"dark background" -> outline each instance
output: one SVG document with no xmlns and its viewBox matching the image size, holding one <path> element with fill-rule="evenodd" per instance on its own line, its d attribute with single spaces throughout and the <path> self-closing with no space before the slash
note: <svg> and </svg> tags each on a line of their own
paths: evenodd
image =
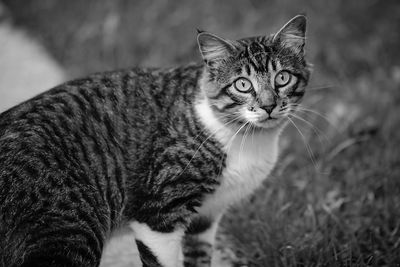
<svg viewBox="0 0 400 267">
<path fill-rule="evenodd" d="M 195 38 L 197 28 L 213 32 L 223 37 L 232 39 L 265 34 L 278 30 L 284 23 L 296 14 L 304 13 L 308 16 L 307 53 L 310 62 L 314 64 L 314 72 L 304 104 L 310 110 L 299 114 L 302 118 L 295 121 L 301 133 L 293 126 L 288 127 L 282 139 L 282 151 L 279 163 L 272 176 L 254 197 L 231 210 L 222 223 L 221 233 L 225 238 L 221 245 L 231 247 L 241 260 L 252 266 L 393 266 L 400 263 L 400 43 L 400 2 L 396 0 L 330 1 L 311 0 L 293 1 L 286 0 L 208 1 L 188 0 L 184 1 L 72 0 L 5 0 L 16 26 L 24 29 L 45 46 L 49 52 L 66 70 L 70 79 L 94 72 L 139 65 L 167 67 L 200 60 Z"/>
</svg>

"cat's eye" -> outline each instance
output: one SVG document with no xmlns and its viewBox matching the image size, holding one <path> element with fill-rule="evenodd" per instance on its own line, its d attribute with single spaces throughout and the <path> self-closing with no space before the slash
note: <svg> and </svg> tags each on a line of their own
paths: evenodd
<svg viewBox="0 0 400 267">
<path fill-rule="evenodd" d="M 245 93 L 249 92 L 252 88 L 252 85 L 250 81 L 245 78 L 240 78 L 236 80 L 234 84 L 236 90 L 238 90 L 240 92 Z"/>
<path fill-rule="evenodd" d="M 275 77 L 275 87 L 281 87 L 286 85 L 290 82 L 291 78 L 291 74 L 287 71 L 280 71 Z"/>
</svg>

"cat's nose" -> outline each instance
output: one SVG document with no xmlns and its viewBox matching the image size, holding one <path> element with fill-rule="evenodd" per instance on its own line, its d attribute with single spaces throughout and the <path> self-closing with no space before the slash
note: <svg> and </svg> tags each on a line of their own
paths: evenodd
<svg viewBox="0 0 400 267">
<path fill-rule="evenodd" d="M 269 116 L 271 114 L 273 110 L 277 105 L 276 103 L 275 103 L 271 105 L 267 105 L 260 107 L 260 108 L 265 110 Z"/>
</svg>

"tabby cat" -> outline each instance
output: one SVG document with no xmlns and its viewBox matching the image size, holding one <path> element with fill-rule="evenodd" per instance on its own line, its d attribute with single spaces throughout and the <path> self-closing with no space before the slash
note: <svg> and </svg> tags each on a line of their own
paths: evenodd
<svg viewBox="0 0 400 267">
<path fill-rule="evenodd" d="M 143 266 L 177 267 L 182 266 L 210 266 L 213 241 L 221 215 L 232 204 L 252 193 L 268 175 L 276 163 L 278 155 L 278 137 L 304 94 L 310 73 L 304 57 L 306 18 L 300 15 L 293 18 L 275 34 L 232 41 L 223 39 L 207 32 L 199 32 L 197 39 L 204 64 L 192 65 L 166 70 L 137 68 L 98 74 L 65 83 L 31 99 L 5 112 L 0 115 L 0 267 L 63 266 L 98 266 L 104 245 L 111 232 L 121 226 L 128 225 L 133 229 Z"/>
</svg>

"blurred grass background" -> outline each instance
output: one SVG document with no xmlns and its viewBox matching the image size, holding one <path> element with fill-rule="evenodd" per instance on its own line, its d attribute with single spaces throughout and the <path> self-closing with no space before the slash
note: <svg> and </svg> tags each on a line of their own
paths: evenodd
<svg viewBox="0 0 400 267">
<path fill-rule="evenodd" d="M 398 0 L 330 1 L 308 0 L 291 1 L 287 0 L 208 1 L 92 0 L 81 1 L 77 0 L 3 0 L 11 12 L 16 26 L 26 29 L 35 39 L 39 40 L 66 70 L 70 78 L 83 76 L 89 73 L 137 65 L 166 67 L 200 60 L 195 40 L 197 27 L 231 39 L 266 34 L 277 30 L 289 19 L 300 12 L 308 15 L 307 54 L 310 62 L 314 64 L 314 72 L 304 104 L 310 111 L 299 113 L 306 122 L 300 119 L 294 120 L 302 134 L 293 126 L 288 127 L 282 139 L 282 151 L 279 163 L 272 176 L 253 197 L 231 210 L 223 220 L 221 230 L 225 240 L 223 246 L 230 246 L 238 256 L 235 263 L 251 266 L 400 266 L 400 20 L 400 4 Z"/>
</svg>

